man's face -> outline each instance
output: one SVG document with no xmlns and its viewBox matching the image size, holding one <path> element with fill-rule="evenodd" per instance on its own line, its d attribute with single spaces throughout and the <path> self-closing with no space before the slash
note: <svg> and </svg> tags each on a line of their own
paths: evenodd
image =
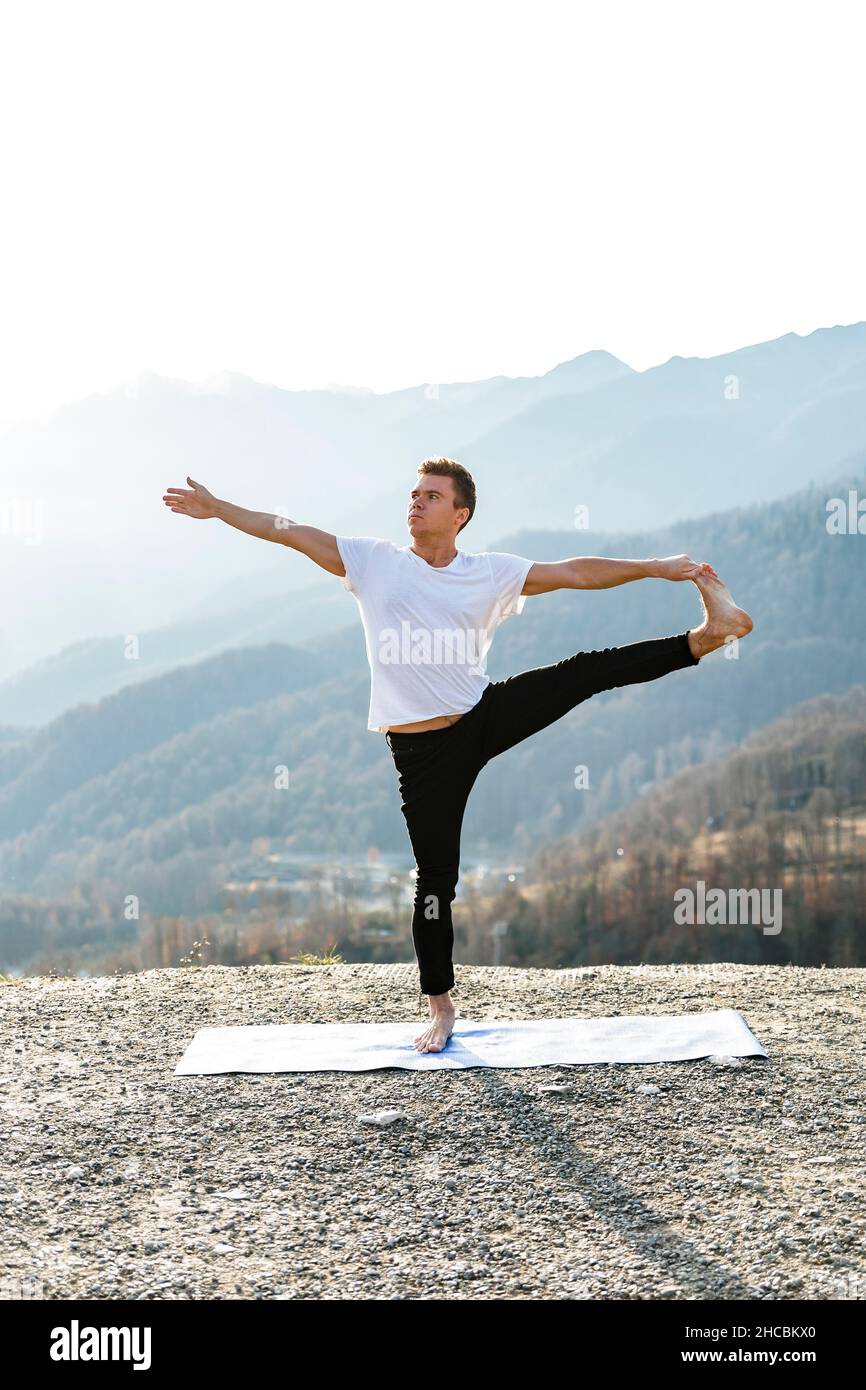
<svg viewBox="0 0 866 1390">
<path fill-rule="evenodd" d="M 411 492 L 408 510 L 408 529 L 413 538 L 430 538 L 453 539 L 459 526 L 465 519 L 465 509 L 456 509 L 454 481 L 450 476 L 422 475 Z"/>
</svg>

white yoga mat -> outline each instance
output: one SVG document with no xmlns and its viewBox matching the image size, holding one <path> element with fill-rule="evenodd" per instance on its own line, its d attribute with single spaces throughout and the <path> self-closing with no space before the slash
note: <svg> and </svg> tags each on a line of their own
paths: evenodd
<svg viewBox="0 0 866 1390">
<path fill-rule="evenodd" d="M 198 1030 L 174 1071 L 178 1075 L 254 1072 L 362 1071 L 393 1067 L 420 1070 L 483 1067 L 515 1068 L 587 1065 L 605 1063 L 654 1063 L 714 1057 L 768 1056 L 738 1011 L 726 1009 L 708 1013 L 674 1016 L 573 1017 L 520 1021 L 509 1020 L 477 1021 L 457 1019 L 452 1036 L 442 1053 L 416 1053 L 413 1039 L 424 1029 L 425 1022 L 334 1024 L 329 1023 L 209 1027 Z"/>
</svg>

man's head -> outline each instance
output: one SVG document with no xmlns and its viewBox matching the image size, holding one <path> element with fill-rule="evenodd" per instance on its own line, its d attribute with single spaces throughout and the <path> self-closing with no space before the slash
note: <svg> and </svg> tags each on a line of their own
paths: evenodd
<svg viewBox="0 0 866 1390">
<path fill-rule="evenodd" d="M 410 495 L 408 526 L 413 539 L 422 539 L 426 542 L 436 541 L 451 542 L 473 516 L 476 503 L 476 487 L 472 476 L 464 466 L 450 458 L 426 458 L 418 467 L 418 480 Z"/>
</svg>

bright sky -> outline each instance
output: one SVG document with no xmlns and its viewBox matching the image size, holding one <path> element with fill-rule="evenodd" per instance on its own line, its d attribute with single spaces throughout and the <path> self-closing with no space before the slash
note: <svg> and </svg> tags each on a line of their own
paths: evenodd
<svg viewBox="0 0 866 1390">
<path fill-rule="evenodd" d="M 538 374 L 589 349 L 605 348 L 640 370 L 677 354 L 706 356 L 781 335 L 865 319 L 862 28 L 856 3 L 726 0 L 481 3 L 469 0 L 342 3 L 245 0 L 28 0 L 0 9 L 0 421 L 24 418 L 78 396 L 109 389 L 145 369 L 197 381 L 226 369 L 295 389 L 350 383 L 384 391 L 420 383 Z"/>
</svg>

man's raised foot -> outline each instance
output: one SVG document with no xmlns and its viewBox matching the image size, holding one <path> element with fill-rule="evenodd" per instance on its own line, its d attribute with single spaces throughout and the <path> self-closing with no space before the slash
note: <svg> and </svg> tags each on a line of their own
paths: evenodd
<svg viewBox="0 0 866 1390">
<path fill-rule="evenodd" d="M 691 651 L 696 658 L 702 657 L 722 646 L 733 638 L 742 638 L 752 631 L 753 623 L 749 614 L 735 603 L 727 587 L 710 566 L 706 566 L 703 572 L 691 580 L 699 588 L 704 608 L 704 621 L 700 626 L 689 631 L 688 638 Z"/>
</svg>

